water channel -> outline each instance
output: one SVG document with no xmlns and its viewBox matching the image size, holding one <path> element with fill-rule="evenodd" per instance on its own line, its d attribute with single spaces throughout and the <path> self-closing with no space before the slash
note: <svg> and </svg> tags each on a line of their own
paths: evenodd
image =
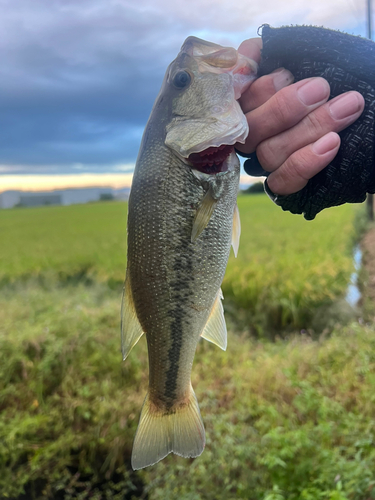
<svg viewBox="0 0 375 500">
<path fill-rule="evenodd" d="M 354 249 L 353 255 L 354 269 L 353 273 L 351 275 L 350 281 L 348 286 L 346 295 L 345 299 L 351 307 L 356 307 L 361 297 L 361 293 L 358 287 L 358 274 L 361 267 L 362 259 L 362 250 L 358 244 Z"/>
</svg>

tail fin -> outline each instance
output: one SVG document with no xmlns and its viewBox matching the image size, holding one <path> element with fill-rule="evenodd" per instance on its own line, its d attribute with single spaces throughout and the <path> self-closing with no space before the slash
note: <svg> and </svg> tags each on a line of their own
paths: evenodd
<svg viewBox="0 0 375 500">
<path fill-rule="evenodd" d="M 173 413 L 168 413 L 155 407 L 149 400 L 149 395 L 146 396 L 142 409 L 139 425 L 137 430 L 133 447 L 132 458 L 132 467 L 134 470 L 143 468 L 156 463 L 172 452 L 183 457 L 198 457 L 202 452 L 205 445 L 205 432 L 197 400 L 192 387 L 188 402 L 179 408 L 173 409 Z"/>
</svg>

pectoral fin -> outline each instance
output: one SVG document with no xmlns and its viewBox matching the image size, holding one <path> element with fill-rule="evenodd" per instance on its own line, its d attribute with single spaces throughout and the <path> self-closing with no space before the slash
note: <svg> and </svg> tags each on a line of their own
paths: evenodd
<svg viewBox="0 0 375 500">
<path fill-rule="evenodd" d="M 218 200 L 214 198 L 211 193 L 211 189 L 209 189 L 200 204 L 197 210 L 194 221 L 192 231 L 191 237 L 191 241 L 194 242 L 199 236 L 208 224 L 212 215 Z"/>
<path fill-rule="evenodd" d="M 233 219 L 232 236 L 232 246 L 234 253 L 235 257 L 237 257 L 239 245 L 241 231 L 241 227 L 239 211 L 237 204 L 236 205 L 234 211 Z"/>
<path fill-rule="evenodd" d="M 121 314 L 121 343 L 123 360 L 125 360 L 134 346 L 138 341 L 144 332 L 143 331 L 138 319 L 134 306 L 129 277 L 127 275 L 123 291 Z"/>
<path fill-rule="evenodd" d="M 207 322 L 201 335 L 205 339 L 215 344 L 223 350 L 225 351 L 227 346 L 227 332 L 223 309 L 221 301 L 223 297 L 221 289 L 220 288 L 216 298 L 211 312 Z"/>
</svg>

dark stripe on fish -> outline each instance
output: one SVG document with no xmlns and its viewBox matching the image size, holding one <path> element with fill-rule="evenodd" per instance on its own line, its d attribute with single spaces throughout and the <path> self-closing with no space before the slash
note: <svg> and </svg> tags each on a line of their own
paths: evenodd
<svg viewBox="0 0 375 500">
<path fill-rule="evenodd" d="M 181 244 L 176 249 L 177 258 L 173 267 L 177 280 L 169 284 L 174 299 L 173 301 L 176 305 L 175 309 L 171 310 L 170 314 L 173 319 L 171 323 L 171 346 L 168 352 L 169 367 L 166 374 L 165 391 L 167 402 L 167 407 L 172 406 L 175 402 L 177 394 L 177 382 L 181 353 L 183 345 L 183 328 L 185 332 L 189 324 L 189 320 L 185 313 L 186 309 L 184 306 L 189 299 L 191 287 L 194 283 L 193 276 L 193 267 L 191 254 L 186 247 L 186 242 L 181 238 Z M 189 276 L 189 281 L 186 280 Z"/>
</svg>

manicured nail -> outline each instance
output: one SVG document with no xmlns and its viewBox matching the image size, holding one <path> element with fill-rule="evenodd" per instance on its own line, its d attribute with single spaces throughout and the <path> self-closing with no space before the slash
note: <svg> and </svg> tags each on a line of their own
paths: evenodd
<svg viewBox="0 0 375 500">
<path fill-rule="evenodd" d="M 339 144 L 339 139 L 337 134 L 333 132 L 330 132 L 324 136 L 314 143 L 312 147 L 314 153 L 318 154 L 319 155 L 323 155 L 336 148 Z"/>
<path fill-rule="evenodd" d="M 331 101 L 329 105 L 330 113 L 334 119 L 339 120 L 349 117 L 352 115 L 357 113 L 361 108 L 362 102 L 356 93 L 350 92 Z"/>
<path fill-rule="evenodd" d="M 274 75 L 273 80 L 274 86 L 276 91 L 278 91 L 285 87 L 289 85 L 294 81 L 294 77 L 292 73 L 288 70 L 284 68 L 280 68 L 272 72 L 272 75 Z"/>
<path fill-rule="evenodd" d="M 318 77 L 312 79 L 298 88 L 297 92 L 300 99 L 305 105 L 309 106 L 323 102 L 328 98 L 330 89 L 327 81 L 322 78 Z"/>
</svg>

